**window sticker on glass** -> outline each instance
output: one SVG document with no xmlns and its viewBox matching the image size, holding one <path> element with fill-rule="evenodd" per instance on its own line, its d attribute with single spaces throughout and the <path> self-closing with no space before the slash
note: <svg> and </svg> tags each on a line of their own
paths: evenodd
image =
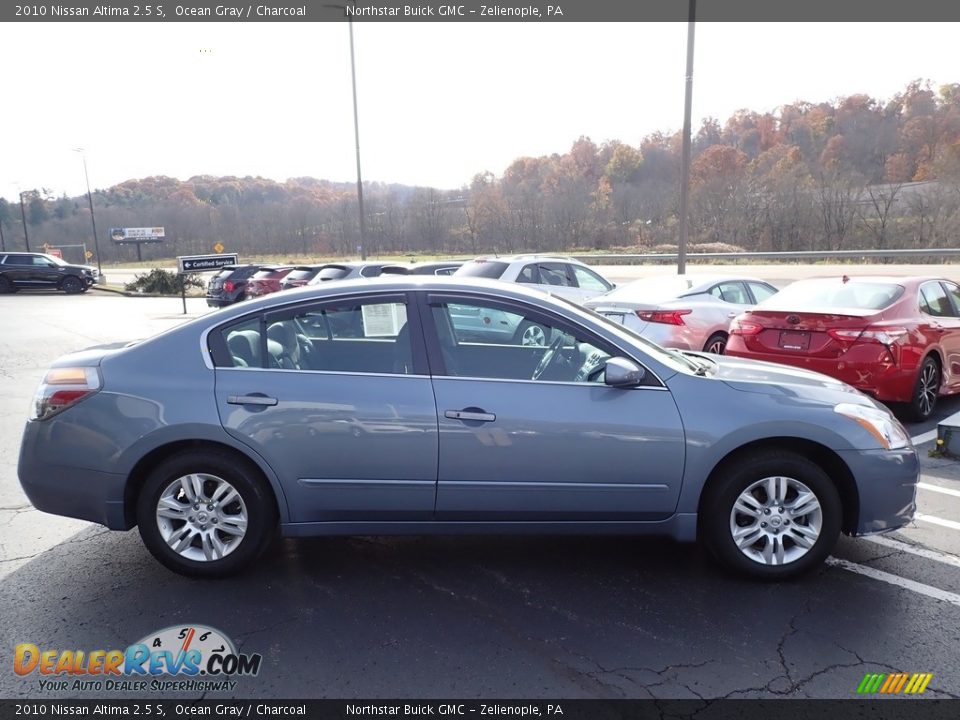
<svg viewBox="0 0 960 720">
<path fill-rule="evenodd" d="M 366 304 L 362 306 L 362 311 L 365 337 L 396 337 L 407 320 L 406 313 L 406 305 L 394 303 L 384 304 Z"/>
</svg>

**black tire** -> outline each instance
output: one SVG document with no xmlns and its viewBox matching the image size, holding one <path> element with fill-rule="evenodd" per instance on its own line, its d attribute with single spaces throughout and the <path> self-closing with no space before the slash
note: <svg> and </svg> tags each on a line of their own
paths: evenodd
<svg viewBox="0 0 960 720">
<path fill-rule="evenodd" d="M 148 476 L 137 499 L 136 511 L 139 531 L 146 547 L 157 560 L 176 573 L 193 577 L 222 577 L 235 573 L 254 561 L 268 545 L 278 524 L 275 500 L 267 483 L 252 463 L 222 450 L 192 450 L 177 454 L 160 463 Z M 164 520 L 164 531 L 157 513 L 158 505 L 166 490 L 175 489 L 177 480 L 191 475 L 203 477 L 200 485 L 207 493 L 227 482 L 241 498 L 225 503 L 223 508 L 200 504 L 191 507 L 189 498 L 183 493 L 176 501 L 181 504 L 185 518 Z M 223 557 L 212 559 L 194 559 L 204 553 L 201 534 L 216 535 L 226 547 L 236 542 Z M 237 542 L 235 533 L 227 533 L 220 528 L 230 527 L 229 518 L 238 518 L 246 515 L 246 530 Z M 165 531 L 170 537 L 191 538 L 181 552 L 175 551 L 164 538 Z M 204 533 L 196 533 L 197 526 L 205 528 Z M 216 525 L 215 517 L 220 518 L 221 525 Z M 207 525 L 198 525 L 201 517 Z"/>
<path fill-rule="evenodd" d="M 80 279 L 72 275 L 66 277 L 61 281 L 60 288 L 63 291 L 67 294 L 77 294 L 83 292 L 84 286 Z"/>
<path fill-rule="evenodd" d="M 739 573 L 760 579 L 779 580 L 800 575 L 821 565 L 835 546 L 840 531 L 842 516 L 842 503 L 836 487 L 822 468 L 804 457 L 789 451 L 762 450 L 754 453 L 738 455 L 724 465 L 705 492 L 701 505 L 701 540 L 721 564 Z M 751 496 L 756 504 L 757 512 L 752 522 L 746 513 L 734 513 L 735 504 L 750 487 L 772 477 L 787 479 L 783 486 L 796 493 L 798 483 L 812 492 L 819 504 L 819 518 L 816 511 L 802 515 L 792 516 L 790 506 L 800 496 L 784 493 L 785 502 L 769 504 L 765 497 L 765 483 L 760 485 Z M 776 548 L 778 543 L 783 552 L 783 564 L 766 564 L 761 558 L 767 548 Z M 757 541 L 741 550 L 733 538 L 734 526 L 745 533 L 745 541 L 757 534 Z M 794 540 L 811 533 L 818 524 L 819 531 L 812 545 L 806 549 Z M 788 554 L 801 554 L 789 561 Z"/>
<path fill-rule="evenodd" d="M 6 276 L 0 275 L 0 294 L 6 294 L 16 292 L 12 282 Z"/>
<path fill-rule="evenodd" d="M 513 340 L 514 344 L 541 347 L 549 346 L 551 331 L 542 325 L 528 321 L 524 321 L 518 328 L 514 336 Z"/>
<path fill-rule="evenodd" d="M 724 352 L 728 337 L 726 333 L 718 332 L 711 335 L 705 344 L 703 351 L 722 355 Z"/>
<path fill-rule="evenodd" d="M 936 357 L 929 354 L 923 361 L 918 372 L 910 401 L 907 408 L 909 419 L 919 422 L 929 419 L 933 414 L 936 407 L 942 378 L 940 365 Z"/>
</svg>

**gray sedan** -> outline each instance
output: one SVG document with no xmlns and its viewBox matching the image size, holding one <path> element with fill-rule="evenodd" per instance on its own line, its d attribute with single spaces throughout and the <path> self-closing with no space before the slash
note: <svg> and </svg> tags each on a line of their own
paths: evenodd
<svg viewBox="0 0 960 720">
<path fill-rule="evenodd" d="M 447 278 L 398 276 L 332 283 L 272 295 L 221 310 L 136 344 L 89 349 L 59 358 L 37 389 L 32 416 L 26 424 L 18 467 L 21 483 L 36 508 L 125 530 L 137 525 L 144 543 L 160 562 L 178 572 L 202 577 L 235 572 L 261 554 L 278 530 L 284 535 L 476 533 L 657 533 L 687 542 L 700 538 L 718 559 L 733 570 L 765 578 L 784 578 L 814 568 L 826 558 L 841 531 L 855 535 L 892 531 L 912 521 L 919 460 L 904 429 L 886 409 L 844 383 L 802 370 L 694 352 L 668 351 L 595 313 L 521 285 Z M 551 341 L 546 347 L 460 333 L 450 308 L 492 311 L 550 329 Z"/>
<path fill-rule="evenodd" d="M 689 274 L 681 276 L 656 276 L 644 278 L 622 285 L 605 294 L 586 301 L 584 305 L 626 326 L 650 340 L 666 347 L 722 354 L 726 345 L 730 320 L 777 292 L 775 287 L 759 279 L 739 276 Z"/>
</svg>

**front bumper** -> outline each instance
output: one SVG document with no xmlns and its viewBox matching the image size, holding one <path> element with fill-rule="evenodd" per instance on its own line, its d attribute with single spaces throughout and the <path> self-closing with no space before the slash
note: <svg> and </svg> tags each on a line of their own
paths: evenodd
<svg viewBox="0 0 960 720">
<path fill-rule="evenodd" d="M 851 471 L 854 478 L 858 496 L 857 514 L 854 535 L 866 535 L 893 531 L 912 522 L 916 511 L 916 491 L 920 473 L 919 456 L 913 447 L 898 450 L 839 451 L 840 455 Z"/>
</svg>

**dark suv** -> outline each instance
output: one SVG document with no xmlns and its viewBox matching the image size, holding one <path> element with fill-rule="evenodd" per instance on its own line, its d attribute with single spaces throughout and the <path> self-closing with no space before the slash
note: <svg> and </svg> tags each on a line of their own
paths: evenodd
<svg viewBox="0 0 960 720">
<path fill-rule="evenodd" d="M 209 281 L 206 294 L 207 306 L 222 307 L 247 299 L 245 291 L 249 280 L 262 267 L 258 265 L 228 265 L 221 268 L 219 272 Z"/>
<path fill-rule="evenodd" d="M 0 253 L 0 293 L 15 292 L 20 289 L 56 289 L 71 294 L 84 292 L 101 279 L 96 267 L 69 264 L 57 257 L 41 253 L 13 252 Z"/>
</svg>

